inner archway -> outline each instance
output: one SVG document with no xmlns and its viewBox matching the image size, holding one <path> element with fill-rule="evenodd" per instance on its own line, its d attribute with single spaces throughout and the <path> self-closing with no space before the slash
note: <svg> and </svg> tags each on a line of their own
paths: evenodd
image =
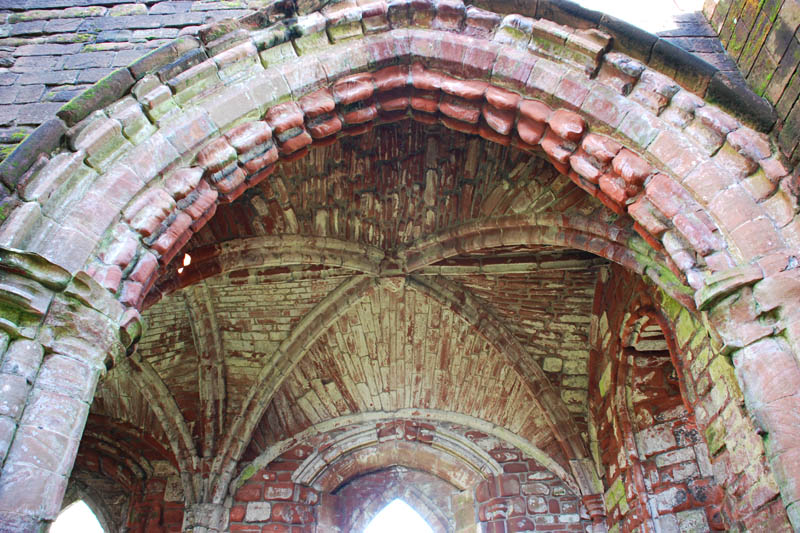
<svg viewBox="0 0 800 533">
<path fill-rule="evenodd" d="M 78 500 L 65 508 L 51 526 L 48 533 L 105 533 L 104 529 L 101 525 L 97 517 L 90 507 L 82 500 Z"/>
<path fill-rule="evenodd" d="M 373 519 L 364 530 L 364 533 L 433 533 L 433 529 L 417 511 L 402 499 L 396 498 L 383 508 Z"/>
</svg>

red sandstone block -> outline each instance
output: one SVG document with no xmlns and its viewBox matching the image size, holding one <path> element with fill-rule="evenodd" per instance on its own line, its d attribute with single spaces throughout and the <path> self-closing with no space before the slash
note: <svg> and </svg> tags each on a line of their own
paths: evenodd
<svg viewBox="0 0 800 533">
<path fill-rule="evenodd" d="M 434 115 L 422 112 L 420 113 L 412 113 L 412 119 L 423 124 L 431 125 L 439 123 L 439 119 Z M 451 121 L 454 119 L 450 119 L 446 117 L 444 117 Z M 453 122 L 458 122 L 457 120 Z"/>
<path fill-rule="evenodd" d="M 466 15 L 466 10 L 464 4 L 461 0 L 442 0 L 436 3 L 436 15 L 431 26 L 435 29 L 439 29 L 447 31 L 457 31 L 461 29 Z"/>
<path fill-rule="evenodd" d="M 235 501 L 249 502 L 250 501 L 262 501 L 262 484 L 246 484 L 239 488 L 234 497 Z"/>
<path fill-rule="evenodd" d="M 233 171 L 228 174 L 222 179 L 214 183 L 217 190 L 224 195 L 229 194 L 245 182 L 247 176 L 241 168 L 237 166 Z"/>
<path fill-rule="evenodd" d="M 498 492 L 501 497 L 515 496 L 520 494 L 520 484 L 518 475 L 514 474 L 503 474 L 497 477 L 498 488 Z"/>
<path fill-rule="evenodd" d="M 312 509 L 305 505 L 293 503 L 286 503 L 280 502 L 274 504 L 272 508 L 272 516 L 273 520 L 285 523 L 296 524 L 310 524 L 314 522 L 314 515 Z"/>
<path fill-rule="evenodd" d="M 270 501 L 271 500 L 292 500 L 294 493 L 294 483 L 288 482 L 273 482 L 264 484 L 264 500 Z"/>
<path fill-rule="evenodd" d="M 414 63 L 411 68 L 411 76 L 412 84 L 414 88 L 426 91 L 432 91 L 439 90 L 445 80 L 445 75 L 437 71 L 427 69 L 420 63 Z"/>
<path fill-rule="evenodd" d="M 640 157 L 626 148 L 621 150 L 613 160 L 612 165 L 614 170 L 626 183 L 641 186 L 646 178 L 651 174 L 652 169 L 648 163 Z"/>
<path fill-rule="evenodd" d="M 246 153 L 253 149 L 270 141 L 272 137 L 272 131 L 265 121 L 253 121 L 236 127 L 225 134 L 230 143 L 240 155 Z"/>
<path fill-rule="evenodd" d="M 551 159 L 563 165 L 565 165 L 575 149 L 574 144 L 558 136 L 552 129 L 548 127 L 543 138 L 540 142 L 542 148 Z M 569 172 L 567 168 L 563 173 Z"/>
<path fill-rule="evenodd" d="M 493 84 L 499 85 L 522 91 L 531 77 L 531 73 L 537 60 L 535 57 L 521 50 L 514 49 L 510 50 L 506 49 L 501 49 L 496 58 L 492 69 L 491 78 Z"/>
<path fill-rule="evenodd" d="M 252 159 L 243 164 L 249 174 L 253 174 L 277 162 L 279 155 L 278 150 L 273 143 L 269 149 L 259 156 Z"/>
<path fill-rule="evenodd" d="M 610 174 L 604 174 L 598 179 L 598 184 L 602 192 L 606 194 L 609 198 L 618 204 L 622 205 L 627 198 L 626 189 L 624 181 L 616 175 Z"/>
<path fill-rule="evenodd" d="M 571 74 L 568 74 L 559 80 L 557 87 L 552 91 L 548 91 L 549 87 L 540 85 L 540 88 L 543 92 L 552 94 L 563 102 L 564 106 L 571 109 L 577 109 L 581 108 L 589 93 L 590 88 L 589 81 L 580 76 L 576 76 Z M 532 78 L 536 74 L 532 72 Z M 558 76 L 558 71 L 554 75 Z"/>
<path fill-rule="evenodd" d="M 411 107 L 415 110 L 427 113 L 435 113 L 438 109 L 440 92 L 436 91 L 429 91 L 415 90 L 412 94 L 410 99 Z"/>
<path fill-rule="evenodd" d="M 143 284 L 131 281 L 125 281 L 122 285 L 119 294 L 119 299 L 121 303 L 128 306 L 137 307 L 143 295 Z"/>
<path fill-rule="evenodd" d="M 734 149 L 741 154 L 755 161 L 759 161 L 770 157 L 772 152 L 768 137 L 764 134 L 756 132 L 746 127 L 742 127 L 731 132 L 727 136 L 727 140 Z"/>
<path fill-rule="evenodd" d="M 147 236 L 151 235 L 159 226 L 172 210 L 175 206 L 174 198 L 163 189 L 159 187 L 154 187 L 145 191 L 141 194 L 127 207 L 123 213 L 123 220 L 131 224 L 132 228 L 142 235 Z"/>
<path fill-rule="evenodd" d="M 487 82 L 477 81 L 470 81 L 460 80 L 453 78 L 446 77 L 442 82 L 441 87 L 442 91 L 451 95 L 470 100 L 478 100 L 483 97 L 488 86 Z"/>
<path fill-rule="evenodd" d="M 230 514 L 230 522 L 240 522 L 244 520 L 246 510 L 245 506 L 237 505 L 231 507 Z"/>
<path fill-rule="evenodd" d="M 0 415 L 7 416 L 17 420 L 22 413 L 29 391 L 29 386 L 25 378 L 19 375 L 2 373 L 0 376 L 0 389 L 3 390 L 3 395 L 0 399 Z"/>
<path fill-rule="evenodd" d="M 404 111 L 410 106 L 410 97 L 407 89 L 398 89 L 393 91 L 384 93 L 379 93 L 377 99 L 379 105 L 382 112 L 387 112 Z"/>
<path fill-rule="evenodd" d="M 578 149 L 578 151 L 569 158 L 570 165 L 577 174 L 591 183 L 597 184 L 602 171 L 597 161 L 586 153 L 583 149 Z"/>
<path fill-rule="evenodd" d="M 511 144 L 511 139 L 509 136 L 501 134 L 490 128 L 483 123 L 478 125 L 478 132 L 480 136 L 489 141 L 492 142 L 507 146 Z"/>
<path fill-rule="evenodd" d="M 508 533 L 529 533 L 535 530 L 534 524 L 529 518 L 525 517 L 516 517 L 507 521 L 506 525 Z"/>
<path fill-rule="evenodd" d="M 302 97 L 298 102 L 299 106 L 308 118 L 313 118 L 327 113 L 331 113 L 335 108 L 335 102 L 332 93 L 327 89 L 321 89 L 312 93 Z"/>
<path fill-rule="evenodd" d="M 547 120 L 549 126 L 558 136 L 569 141 L 576 142 L 580 140 L 586 128 L 585 120 L 579 115 L 575 113 L 561 109 L 558 109 L 551 114 Z"/>
<path fill-rule="evenodd" d="M 628 206 L 628 211 L 633 218 L 647 230 L 647 232 L 657 237 L 669 228 L 661 215 L 649 201 L 646 197 L 642 196 L 635 202 Z"/>
<path fill-rule="evenodd" d="M 314 139 L 319 139 L 324 138 L 339 132 L 343 126 L 342 122 L 338 115 L 329 115 L 326 117 L 320 117 L 321 120 L 314 120 L 309 122 L 307 126 L 310 134 Z"/>
<path fill-rule="evenodd" d="M 286 102 L 272 107 L 266 112 L 265 118 L 272 128 L 275 135 L 279 134 L 296 127 L 302 127 L 304 122 L 304 117 L 303 112 L 296 102 Z"/>
<path fill-rule="evenodd" d="M 471 135 L 476 134 L 480 131 L 477 125 L 465 122 L 455 119 L 444 116 L 440 118 L 440 121 L 447 127 L 456 131 Z"/>
<path fill-rule="evenodd" d="M 487 102 L 482 106 L 482 114 L 487 123 L 493 130 L 502 135 L 508 135 L 513 127 L 516 116 L 516 113 L 512 110 L 504 109 L 500 109 Z"/>
<path fill-rule="evenodd" d="M 485 94 L 485 98 L 490 105 L 500 110 L 512 111 L 516 111 L 519 105 L 521 98 L 518 94 L 507 90 L 490 85 L 487 88 Z"/>
<path fill-rule="evenodd" d="M 155 272 L 158 265 L 156 257 L 151 252 L 145 252 L 140 258 L 130 276 L 131 280 L 144 284 L 147 284 L 151 277 Z"/>
<path fill-rule="evenodd" d="M 236 150 L 230 145 L 225 137 L 222 137 L 205 146 L 197 155 L 196 160 L 198 165 L 204 168 L 209 172 L 216 172 L 224 168 L 236 159 Z"/>
<path fill-rule="evenodd" d="M 631 99 L 641 104 L 651 110 L 654 114 L 658 114 L 670 101 L 680 88 L 672 79 L 664 75 L 647 68 L 641 75 L 630 96 Z"/>
<path fill-rule="evenodd" d="M 523 99 L 519 106 L 519 111 L 521 115 L 533 121 L 544 123 L 548 121 L 552 113 L 552 109 L 542 102 L 537 100 Z"/>
<path fill-rule="evenodd" d="M 719 150 L 713 158 L 713 160 L 719 167 L 733 175 L 737 179 L 742 179 L 746 176 L 751 174 L 759 168 L 757 163 L 734 150 L 727 142 Z"/>
<path fill-rule="evenodd" d="M 476 79 L 487 80 L 491 78 L 497 58 L 502 48 L 497 43 L 465 37 L 460 38 L 466 42 L 466 48 L 460 68 L 456 72 L 459 76 L 469 79 Z"/>
<path fill-rule="evenodd" d="M 345 123 L 349 125 L 360 124 L 371 121 L 377 116 L 377 108 L 375 104 L 371 104 L 343 113 L 342 118 L 344 119 Z"/>
<path fill-rule="evenodd" d="M 199 221 L 210 209 L 214 208 L 216 200 L 218 196 L 218 192 L 210 187 L 205 181 L 201 181 L 196 190 L 198 195 L 194 202 L 183 211 L 194 219 L 192 220 Z"/>
<path fill-rule="evenodd" d="M 602 163 L 608 163 L 617 155 L 622 147 L 619 143 L 607 137 L 593 133 L 589 133 L 583 138 L 581 146 L 587 153 Z"/>
<path fill-rule="evenodd" d="M 376 90 L 380 92 L 390 91 L 396 89 L 406 87 L 409 82 L 409 65 L 395 65 L 377 71 L 374 75 L 374 79 Z"/>
<path fill-rule="evenodd" d="M 625 209 L 623 205 L 613 200 L 605 193 L 601 190 L 598 190 L 596 196 L 598 200 L 615 213 L 619 215 L 625 214 Z"/>
<path fill-rule="evenodd" d="M 230 533 L 261 533 L 262 529 L 262 525 L 250 524 L 230 524 Z"/>
<path fill-rule="evenodd" d="M 491 478 L 481 482 L 476 489 L 476 499 L 479 503 L 483 503 L 496 496 L 496 486 L 493 478 Z"/>
<path fill-rule="evenodd" d="M 334 100 L 342 105 L 346 105 L 365 100 L 371 97 L 374 91 L 374 83 L 372 75 L 367 73 L 360 73 L 338 80 L 334 85 L 332 89 Z"/>
<path fill-rule="evenodd" d="M 645 188 L 648 200 L 662 212 L 667 218 L 671 218 L 684 209 L 690 200 L 685 190 L 669 176 L 662 174 L 656 174 L 648 183 Z"/>
<path fill-rule="evenodd" d="M 676 132 L 663 130 L 647 148 L 647 152 L 661 162 L 680 179 L 684 177 L 701 163 L 705 158 L 702 152 L 682 135 Z"/>
<path fill-rule="evenodd" d="M 544 135 L 546 128 L 546 124 L 543 122 L 538 122 L 530 119 L 524 116 L 521 116 L 517 124 L 517 132 L 521 140 L 527 144 L 532 146 L 538 144 Z"/>
<path fill-rule="evenodd" d="M 298 133 L 298 134 L 282 143 L 280 147 L 280 152 L 285 155 L 291 154 L 306 147 L 314 141 L 305 129 Z"/>
<path fill-rule="evenodd" d="M 771 220 L 766 217 L 756 219 L 746 222 L 736 229 L 733 235 L 734 242 L 738 246 L 744 257 L 755 257 L 764 255 L 782 246 L 782 240 Z"/>
<path fill-rule="evenodd" d="M 165 181 L 164 186 L 168 193 L 172 195 L 177 201 L 189 195 L 197 185 L 203 174 L 203 170 L 199 168 L 185 168 L 174 171 Z"/>
<path fill-rule="evenodd" d="M 467 51 L 469 45 L 457 35 L 446 35 L 437 42 L 437 49 L 434 56 L 430 58 L 430 63 L 433 68 L 439 69 L 453 74 L 460 77 L 464 77 L 462 72 L 464 60 L 464 56 Z"/>
<path fill-rule="evenodd" d="M 500 24 L 501 17 L 496 13 L 478 8 L 471 5 L 466 8 L 466 16 L 464 33 L 471 36 L 486 38 L 490 37 L 495 28 Z"/>
<path fill-rule="evenodd" d="M 473 124 L 477 123 L 480 116 L 480 109 L 477 105 L 448 94 L 443 97 L 439 103 L 439 110 L 445 115 L 454 119 Z"/>
</svg>

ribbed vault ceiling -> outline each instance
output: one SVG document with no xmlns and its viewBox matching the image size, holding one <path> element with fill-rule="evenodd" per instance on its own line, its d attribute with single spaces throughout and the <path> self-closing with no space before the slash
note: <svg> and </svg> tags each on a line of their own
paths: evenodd
<svg viewBox="0 0 800 533">
<path fill-rule="evenodd" d="M 424 238 L 460 224 L 510 214 L 540 212 L 583 216 L 606 224 L 615 220 L 598 201 L 584 193 L 542 159 L 471 136 L 407 120 L 377 127 L 368 133 L 312 150 L 309 156 L 280 166 L 274 174 L 231 204 L 220 206 L 215 217 L 187 243 L 186 252 L 198 259 L 223 243 L 252 242 L 260 237 L 292 234 L 330 238 L 374 247 L 390 258 Z M 459 412 L 489 421 L 522 436 L 564 465 L 566 460 L 528 377 L 511 366 L 506 351 L 452 304 L 433 298 L 417 285 L 398 279 L 390 284 L 375 282 L 352 307 L 347 308 L 307 347 L 301 360 L 285 377 L 256 428 L 245 457 L 255 457 L 267 447 L 324 420 L 352 413 L 418 408 Z M 164 416 L 183 416 L 196 443 L 208 438 L 209 417 L 217 416 L 223 429 L 235 420 L 261 369 L 275 357 L 281 345 L 310 311 L 359 271 L 304 261 L 300 264 L 232 267 L 163 297 L 144 314 L 149 327 L 138 348 L 140 366 L 150 368 L 149 379 L 161 380 L 178 409 Z M 555 246 L 533 245 L 493 247 L 463 252 L 414 272 L 421 284 L 442 283 L 472 297 L 484 315 L 499 323 L 521 346 L 528 362 L 540 366 L 585 440 L 588 369 L 588 340 L 595 281 L 606 261 L 588 253 Z M 93 408 L 94 415 L 118 418 L 161 440 L 165 434 L 140 379 L 134 379 L 131 368 L 114 368 L 100 387 Z M 214 398 L 222 413 L 208 411 L 209 398 Z M 164 275 L 166 280 L 180 278 L 174 269 Z"/>
</svg>

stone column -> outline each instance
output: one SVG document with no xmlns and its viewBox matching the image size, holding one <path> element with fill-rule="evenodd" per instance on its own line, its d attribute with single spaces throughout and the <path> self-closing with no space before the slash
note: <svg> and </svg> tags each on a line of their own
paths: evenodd
<svg viewBox="0 0 800 533">
<path fill-rule="evenodd" d="M 133 311 L 127 314 L 114 297 L 85 274 L 75 276 L 35 255 L 0 248 L 0 394 L 0 532 L 30 532 L 43 530 L 59 513 L 97 382 L 109 361 L 125 355 L 120 326 Z"/>
</svg>

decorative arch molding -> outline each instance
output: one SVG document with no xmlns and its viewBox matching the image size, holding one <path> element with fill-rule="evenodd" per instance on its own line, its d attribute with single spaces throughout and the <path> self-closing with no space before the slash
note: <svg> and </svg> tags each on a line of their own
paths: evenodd
<svg viewBox="0 0 800 533">
<path fill-rule="evenodd" d="M 780 418 L 785 399 L 772 396 L 756 361 L 762 355 L 778 362 L 792 391 L 800 382 L 796 356 L 800 342 L 795 288 L 800 287 L 800 269 L 794 268 L 800 237 L 795 181 L 772 142 L 688 91 L 679 89 L 672 79 L 610 49 L 609 36 L 512 14 L 504 16 L 464 5 L 424 3 L 412 12 L 404 1 L 304 14 L 289 26 L 274 6 L 244 19 L 202 29 L 199 40 L 185 36 L 116 72 L 63 108 L 16 149 L 0 166 L 0 177 L 11 190 L 9 215 L 0 226 L 0 246 L 34 253 L 74 276 L 89 275 L 130 310 L 120 321 L 130 325 L 158 274 L 214 213 L 218 201 L 232 201 L 250 187 L 267 178 L 277 161 L 301 157 L 312 142 L 331 142 L 336 134 L 360 134 L 377 121 L 411 118 L 443 125 L 544 156 L 560 171 L 618 215 L 631 215 L 637 232 L 656 250 L 664 249 L 694 290 L 694 299 L 730 348 L 738 349 L 739 377 L 749 395 L 748 405 L 758 406 L 764 429 L 786 445 L 771 458 L 787 506 L 800 509 L 800 471 L 793 466 L 800 447 Z M 301 56 L 281 63 L 275 59 L 290 48 Z M 25 282 L 49 284 L 28 271 Z M 766 325 L 758 323 L 764 312 L 775 318 Z M 725 311 L 733 304 L 744 311 L 733 315 Z"/>
<path fill-rule="evenodd" d="M 711 157 L 688 136 L 677 133 L 697 110 L 706 107 L 699 99 L 659 97 L 658 88 L 669 80 L 655 73 L 639 78 L 630 98 L 613 92 L 613 77 L 590 78 L 558 55 L 547 60 L 517 49 L 528 43 L 531 20 L 511 14 L 473 37 L 442 30 L 394 29 L 347 43 L 349 54 L 337 54 L 337 44 L 264 70 L 255 57 L 264 35 L 255 31 L 232 51 L 182 72 L 182 63 L 159 74 L 176 92 L 169 102 L 186 110 L 135 147 L 125 136 L 118 119 L 89 120 L 71 132 L 78 150 L 40 159 L 17 190 L 19 203 L 3 226 L 0 236 L 7 246 L 30 249 L 73 272 L 84 267 L 127 305 L 141 305 L 158 264 L 167 265 L 188 239 L 212 215 L 220 194 L 228 202 L 268 175 L 281 154 L 286 159 L 301 156 L 314 139 L 328 141 L 336 132 L 357 133 L 379 116 L 392 120 L 395 105 L 418 120 L 440 119 L 426 111 L 440 111 L 443 124 L 544 155 L 564 173 L 619 214 L 629 213 L 637 223 L 636 230 L 659 249 L 664 238 L 678 241 L 667 248 L 695 289 L 700 289 L 709 274 L 749 262 L 749 257 L 778 251 L 787 244 L 775 228 L 775 215 L 752 199 L 754 219 L 766 238 L 754 243 L 750 232 L 733 232 L 742 222 L 710 202 L 721 189 L 697 183 L 699 174 L 720 176 L 720 180 L 735 184 L 755 168 L 776 183 L 788 174 L 766 138 L 732 120 L 725 134 L 711 130 L 729 148 Z M 143 66 L 177 53 L 176 46 L 196 51 L 202 44 L 187 38 L 120 72 L 119 77 L 146 79 L 137 86 L 162 91 L 158 77 L 147 76 Z M 38 203 L 61 192 L 75 173 L 83 173 L 93 193 L 74 199 L 74 207 L 49 213 L 51 206 Z M 581 78 L 583 100 L 571 102 L 560 81 L 565 74 Z M 105 187 L 111 199 L 94 221 L 78 215 L 94 204 Z M 647 119 L 647 136 L 626 136 L 625 120 Z M 82 101 L 67 106 L 61 114 L 72 124 L 94 109 L 75 110 Z M 429 110 L 405 91 L 430 91 L 435 105 Z M 122 145 L 98 161 L 93 156 L 111 137 Z M 68 255 L 53 245 L 59 235 L 76 245 Z M 225 67 L 244 67 L 234 80 L 225 78 Z M 129 99 L 131 111 L 157 113 Z M 485 45 L 488 51 L 474 58 L 464 55 Z M 542 101 L 525 99 L 515 90 L 551 103 L 556 111 Z M 300 19 L 298 28 L 318 18 L 309 15 Z M 41 225 L 45 217 L 55 217 L 56 226 Z M 352 105 L 365 106 L 362 113 L 347 111 Z M 718 253 L 711 267 L 704 258 Z M 252 116 L 266 117 L 266 121 L 248 121 Z M 605 64 L 600 51 L 593 60 Z M 539 69 L 552 69 L 549 79 Z M 364 15 L 362 7 L 350 16 Z"/>
<path fill-rule="evenodd" d="M 266 466 L 282 454 L 314 437 L 353 426 L 358 426 L 369 429 L 357 429 L 358 432 L 363 431 L 370 435 L 375 434 L 375 442 L 378 442 L 376 426 L 399 420 L 407 420 L 434 426 L 437 436 L 440 430 L 436 423 L 446 423 L 457 424 L 481 432 L 505 442 L 518 449 L 528 456 L 533 458 L 540 464 L 559 478 L 572 490 L 577 494 L 581 493 L 576 479 L 546 453 L 528 441 L 504 428 L 491 423 L 465 414 L 426 409 L 409 408 L 390 413 L 382 412 L 369 412 L 335 418 L 313 426 L 291 437 L 272 445 L 247 465 L 242 465 L 241 472 L 230 484 L 229 490 L 232 495 L 247 479 L 249 475 Z M 454 442 L 459 442 L 474 454 L 479 450 L 473 445 L 456 436 Z M 489 466 L 491 472 L 497 471 L 502 472 L 502 468 L 490 457 L 484 464 Z M 454 439 L 449 432 L 442 434 L 450 440 Z M 482 452 L 478 457 L 486 457 Z"/>
<path fill-rule="evenodd" d="M 370 427 L 363 426 L 336 436 L 330 443 L 330 447 L 309 456 L 292 476 L 293 482 L 314 487 L 321 491 L 332 492 L 344 482 L 365 473 L 395 466 L 402 466 L 431 473 L 463 491 L 490 475 L 502 474 L 502 467 L 485 452 L 463 437 L 427 423 L 399 420 L 395 420 Z M 406 430 L 409 423 L 418 434 L 412 442 Z M 357 465 L 346 470 L 346 476 L 342 476 L 341 462 Z"/>
<path fill-rule="evenodd" d="M 449 521 L 443 512 L 414 487 L 396 483 L 391 485 L 368 501 L 350 518 L 345 526 L 345 531 L 362 532 L 377 514 L 390 503 L 396 499 L 401 499 L 426 519 L 435 533 L 447 533 Z"/>
</svg>

